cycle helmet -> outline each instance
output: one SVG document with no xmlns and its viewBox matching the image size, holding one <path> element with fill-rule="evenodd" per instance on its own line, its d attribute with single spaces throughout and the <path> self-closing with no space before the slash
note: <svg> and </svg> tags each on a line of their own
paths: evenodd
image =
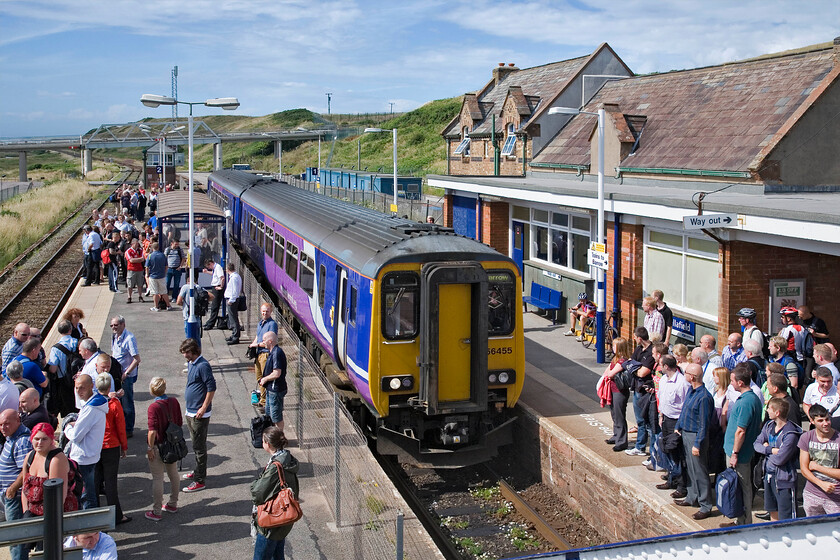
<svg viewBox="0 0 840 560">
<path fill-rule="evenodd" d="M 793 315 L 798 315 L 798 309 L 792 306 L 785 306 L 780 309 L 780 314 L 784 316 Z"/>
<path fill-rule="evenodd" d="M 588 296 L 586 292 L 581 292 L 580 294 L 579 292 L 578 299 L 580 300 L 584 300 L 588 299 Z"/>
<path fill-rule="evenodd" d="M 750 319 L 754 319 L 757 315 L 755 309 L 746 307 L 740 309 L 735 315 L 742 318 Z"/>
</svg>

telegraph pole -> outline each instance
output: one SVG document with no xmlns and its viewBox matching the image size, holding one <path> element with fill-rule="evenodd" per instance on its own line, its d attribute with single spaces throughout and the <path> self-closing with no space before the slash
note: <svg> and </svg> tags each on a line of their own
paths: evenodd
<svg viewBox="0 0 840 560">
<path fill-rule="evenodd" d="M 327 96 L 328 100 L 328 115 L 330 115 L 331 108 L 330 110 L 331 97 L 332 93 L 326 93 L 325 95 Z"/>
</svg>

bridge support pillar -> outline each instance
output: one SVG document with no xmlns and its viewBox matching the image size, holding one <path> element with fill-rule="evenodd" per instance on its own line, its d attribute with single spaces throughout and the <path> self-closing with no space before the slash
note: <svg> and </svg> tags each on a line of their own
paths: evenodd
<svg viewBox="0 0 840 560">
<path fill-rule="evenodd" d="M 282 175 L 282 140 L 276 140 L 274 143 L 274 153 L 275 157 L 278 161 L 278 172 Z"/>
<path fill-rule="evenodd" d="M 19 182 L 27 182 L 27 156 L 26 151 L 19 151 Z"/>
<path fill-rule="evenodd" d="M 90 149 L 83 149 L 83 167 L 82 172 L 85 176 L 92 171 L 92 153 Z"/>
<path fill-rule="evenodd" d="M 222 150 L 222 145 L 221 142 L 213 144 L 213 167 L 214 171 L 222 169 L 223 165 Z"/>
</svg>

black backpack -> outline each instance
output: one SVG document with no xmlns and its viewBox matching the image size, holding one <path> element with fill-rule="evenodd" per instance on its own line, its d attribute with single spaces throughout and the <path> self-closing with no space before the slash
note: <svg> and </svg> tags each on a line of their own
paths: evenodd
<svg viewBox="0 0 840 560">
<path fill-rule="evenodd" d="M 83 492 L 84 480 L 79 470 L 78 462 L 68 457 L 69 468 L 68 477 L 69 484 L 68 491 L 72 491 L 78 500 L 80 500 Z M 49 475 L 50 464 L 53 457 L 59 453 L 63 453 L 62 449 L 58 448 L 50 451 L 47 456 L 44 468 L 45 472 Z M 33 449 L 27 456 L 25 462 L 25 470 L 28 470 L 35 453 Z"/>
<path fill-rule="evenodd" d="M 260 415 L 252 419 L 250 428 L 253 448 L 262 448 L 263 444 L 262 436 L 265 429 L 273 424 L 270 417 L 266 415 Z"/>
<path fill-rule="evenodd" d="M 626 391 L 633 387 L 636 373 L 641 367 L 641 363 L 635 360 L 629 359 L 623 363 L 623 370 L 619 372 L 614 376 L 613 380 L 620 391 Z"/>
<path fill-rule="evenodd" d="M 167 398 L 167 403 L 165 404 L 168 422 L 168 425 L 165 431 L 163 441 L 157 445 L 160 455 L 162 461 L 167 464 L 174 463 L 184 458 L 188 453 L 188 448 L 183 433 L 182 427 L 173 422 Z"/>
</svg>

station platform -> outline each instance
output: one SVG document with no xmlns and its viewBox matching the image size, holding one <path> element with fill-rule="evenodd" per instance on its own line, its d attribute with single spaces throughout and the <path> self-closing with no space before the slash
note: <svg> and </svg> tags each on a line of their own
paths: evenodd
<svg viewBox="0 0 840 560">
<path fill-rule="evenodd" d="M 111 334 L 109 318 L 124 315 L 127 329 L 137 337 L 140 354 L 139 378 L 135 386 L 136 428 L 125 459 L 121 459 L 119 486 L 122 509 L 132 520 L 110 532 L 117 543 L 120 558 L 214 559 L 251 558 L 254 544 L 250 535 L 251 500 L 249 486 L 269 458 L 264 450 L 252 447 L 249 429 L 255 410 L 250 401 L 255 382 L 252 362 L 245 358 L 246 346 L 254 334 L 247 322 L 258 316 L 259 294 L 251 292 L 249 314 L 240 314 L 243 320 L 242 344 L 229 346 L 224 342 L 229 330 L 211 330 L 204 333 L 201 352 L 212 366 L 217 383 L 208 436 L 208 473 L 205 490 L 190 494 L 182 492 L 188 482 L 182 480 L 177 513 L 163 513 L 163 521 L 153 522 L 143 516 L 152 506 L 151 476 L 146 456 L 147 407 L 153 402 L 147 386 L 152 377 L 161 376 L 167 380 L 167 394 L 178 398 L 182 407 L 186 376 L 184 359 L 177 350 L 185 336 L 182 311 L 152 312 L 150 298 L 143 303 L 126 304 L 126 294 L 113 294 L 106 286 L 77 287 L 66 307 L 78 307 L 85 312 L 84 326 L 104 351 L 110 354 Z M 306 446 L 302 450 L 297 439 L 298 404 L 296 375 L 297 349 L 281 328 L 280 341 L 289 359 L 289 393 L 285 400 L 286 432 L 290 450 L 301 463 L 299 475 L 301 505 L 304 515 L 286 539 L 286 558 L 394 558 L 394 521 L 398 512 L 404 512 L 405 557 L 443 559 L 435 545 L 344 416 L 333 417 L 333 401 L 317 379 L 305 378 L 307 418 L 323 417 L 340 430 L 341 460 L 336 463 L 324 429 L 311 420 L 304 428 Z M 190 454 L 183 460 L 179 473 L 188 473 L 195 464 L 190 443 Z M 340 494 L 329 481 L 337 464 L 341 466 Z M 45 338 L 46 349 L 59 339 L 54 328 Z M 169 484 L 166 478 L 164 500 L 168 495 Z M 0 557 L 8 557 L 8 548 L 3 548 Z"/>
</svg>

